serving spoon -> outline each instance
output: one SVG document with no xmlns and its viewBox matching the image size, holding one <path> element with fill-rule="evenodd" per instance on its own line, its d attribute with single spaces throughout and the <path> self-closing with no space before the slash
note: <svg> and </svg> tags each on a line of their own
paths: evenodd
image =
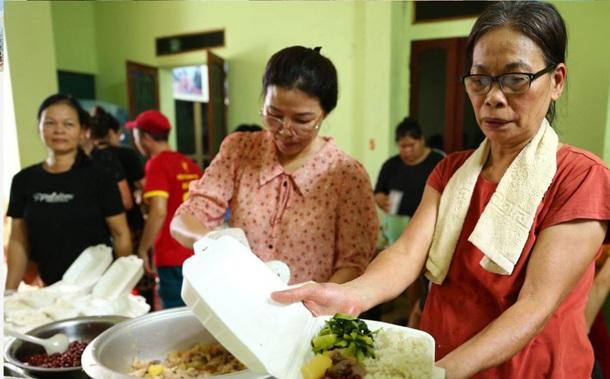
<svg viewBox="0 0 610 379">
<path fill-rule="evenodd" d="M 21 340 L 40 345 L 44 348 L 47 354 L 50 355 L 56 353 L 63 353 L 68 349 L 69 343 L 68 339 L 65 334 L 61 333 L 56 334 L 49 338 L 41 338 L 21 333 L 11 329 L 5 327 L 4 330 L 5 335 L 11 336 Z"/>
</svg>

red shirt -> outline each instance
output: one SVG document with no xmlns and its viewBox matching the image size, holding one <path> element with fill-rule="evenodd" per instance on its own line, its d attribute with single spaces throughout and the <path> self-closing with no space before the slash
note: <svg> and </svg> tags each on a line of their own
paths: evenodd
<svg viewBox="0 0 610 379">
<path fill-rule="evenodd" d="M 167 214 L 161 230 L 156 237 L 154 245 L 154 262 L 157 267 L 170 266 L 181 266 L 184 261 L 193 254 L 192 250 L 184 247 L 171 237 L 169 230 L 169 226 L 176 210 L 186 198 L 188 194 L 189 183 L 200 178 L 202 174 L 198 166 L 192 161 L 178 152 L 170 151 L 165 151 L 147 160 L 145 168 L 145 185 L 143 198 L 147 199 L 156 196 L 161 196 L 167 198 Z"/>
<path fill-rule="evenodd" d="M 435 337 L 436 343 L 436 358 L 440 359 L 478 333 L 516 302 L 525 278 L 528 261 L 537 237 L 544 228 L 577 219 L 610 220 L 610 172 L 602 161 L 588 152 L 569 146 L 563 146 L 557 153 L 557 172 L 540 205 L 523 252 L 512 274 L 508 276 L 493 274 L 483 269 L 479 263 L 483 256 L 482 252 L 467 240 L 481 214 L 496 188 L 497 184 L 478 178 L 460 237 L 458 241 L 448 274 L 442 285 L 432 285 L 423 312 L 420 327 Z M 584 310 L 594 274 L 594 262 L 589 268 L 540 333 L 510 360 L 499 366 L 479 373 L 473 378 L 589 378 L 593 368 L 593 353 L 587 334 L 584 317 Z M 441 193 L 452 175 L 473 152 L 469 151 L 450 155 L 438 165 L 429 177 L 428 184 Z"/>
</svg>

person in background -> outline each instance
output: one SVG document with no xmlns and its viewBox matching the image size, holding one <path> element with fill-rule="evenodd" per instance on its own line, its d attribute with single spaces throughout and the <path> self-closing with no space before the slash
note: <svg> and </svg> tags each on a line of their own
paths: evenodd
<svg viewBox="0 0 610 379">
<path fill-rule="evenodd" d="M 133 208 L 128 208 L 127 215 L 128 223 L 133 235 L 134 241 L 139 241 L 144 222 L 140 208 L 141 198 L 141 193 L 144 183 L 144 167 L 140 158 L 137 152 L 131 148 L 119 145 L 120 128 L 119 123 L 112 115 L 99 106 L 95 106 L 91 111 L 92 120 L 91 123 L 91 138 L 95 147 L 95 151 L 108 151 L 118 160 L 125 177 L 129 192 L 129 196 L 133 201 Z"/>
<path fill-rule="evenodd" d="M 180 295 L 182 283 L 182 264 L 192 253 L 192 249 L 183 248 L 169 233 L 169 224 L 176 210 L 188 195 L 189 182 L 200 178 L 202 174 L 198 166 L 192 161 L 180 153 L 172 150 L 167 142 L 171 127 L 167 118 L 157 110 L 149 110 L 140 113 L 134 121 L 127 124 L 128 128 L 132 129 L 136 146 L 143 155 L 149 158 L 145 166 L 145 179 L 143 199 L 147 206 L 148 212 L 137 253 L 144 261 L 145 269 L 148 275 L 154 275 L 155 269 L 159 279 L 158 292 L 163 308 L 170 308 L 184 305 Z M 152 247 L 154 266 L 149 257 L 149 251 Z"/>
<path fill-rule="evenodd" d="M 427 179 L 437 163 L 443 159 L 444 155 L 427 147 L 424 136 L 416 120 L 410 117 L 405 117 L 397 126 L 395 132 L 395 140 L 399 153 L 386 161 L 382 167 L 374 190 L 376 203 L 387 214 L 390 210 L 390 200 L 389 195 L 391 191 L 398 191 L 402 194 L 396 214 L 412 217 L 421 200 Z"/>
<path fill-rule="evenodd" d="M 395 128 L 395 140 L 399 153 L 385 162 L 382 167 L 375 188 L 375 199 L 377 204 L 386 214 L 382 216 L 382 231 L 389 244 L 393 244 L 401 234 L 420 203 L 428 177 L 436 165 L 444 158 L 445 154 L 427 147 L 425 137 L 417 121 L 411 117 L 405 117 Z M 407 290 L 406 299 L 407 305 L 410 310 L 406 313 L 410 327 L 417 327 L 418 322 L 428 290 L 428 282 L 422 274 L 418 281 Z M 390 212 L 390 198 L 398 196 L 398 204 L 394 204 L 395 209 Z"/>
<path fill-rule="evenodd" d="M 280 50 L 269 59 L 263 75 L 263 103 L 260 116 L 267 131 L 251 133 L 232 133 L 224 139 L 220 151 L 211 163 L 201 180 L 192 184 L 188 199 L 176 213 L 171 228 L 175 238 L 190 249 L 194 243 L 221 224 L 227 208 L 231 207 L 230 227 L 242 228 L 254 253 L 263 261 L 280 260 L 288 265 L 292 274 L 289 282 L 295 283 L 309 280 L 343 282 L 350 280 L 362 272 L 374 253 L 378 223 L 371 186 L 367 173 L 359 163 L 337 148 L 332 138 L 319 136 L 320 128 L 325 119 L 336 106 L 338 94 L 337 74 L 334 65 L 316 49 L 294 46 Z"/>
<path fill-rule="evenodd" d="M 92 115 L 83 125 L 85 138 L 81 139 L 81 148 L 92 160 L 96 164 L 101 168 L 109 173 L 114 177 L 121 195 L 121 199 L 124 207 L 127 212 L 133 209 L 134 204 L 132 195 L 125 175 L 125 171 L 120 161 L 114 152 L 103 147 L 100 147 L 98 143 L 105 134 L 107 129 L 106 120 Z"/>
<path fill-rule="evenodd" d="M 476 21 L 468 38 L 464 85 L 485 140 L 476 150 L 451 154 L 438 164 L 429 177 L 421 203 L 399 240 L 377 256 L 362 276 L 344 285 L 310 283 L 296 289 L 274 293 L 270 297 L 285 303 L 301 301 L 315 314 L 358 313 L 397 295 L 416 279 L 424 266 L 432 285 L 421 316 L 420 328 L 435 337 L 437 366 L 445 369 L 446 378 L 590 378 L 594 364 L 594 356 L 587 334 L 584 310 L 595 273 L 595 259 L 601 252 L 601 245 L 608 237 L 608 221 L 610 217 L 610 172 L 604 162 L 589 152 L 561 143 L 552 127 L 555 103 L 560 97 L 566 82 L 565 56 L 567 40 L 565 23 L 556 8 L 547 2 L 492 2 Z"/>
<path fill-rule="evenodd" d="M 141 194 L 144 184 L 144 167 L 140 155 L 132 148 L 119 145 L 120 141 L 120 128 L 118 120 L 101 106 L 94 106 L 91 110 L 91 124 L 89 135 L 94 147 L 91 151 L 92 157 L 105 161 L 112 167 L 115 163 L 119 165 L 118 169 L 122 173 L 121 177 L 126 178 L 120 183 L 126 183 L 119 187 L 122 191 L 123 202 L 126 208 L 127 221 L 132 235 L 132 246 L 138 247 L 144 225 L 141 203 Z M 138 294 L 142 295 L 154 311 L 155 306 L 154 297 L 154 278 L 149 275 L 144 275 L 137 285 Z M 130 206 L 126 205 L 126 198 L 130 200 Z"/>
<path fill-rule="evenodd" d="M 67 269 L 86 247 L 103 243 L 114 246 L 115 256 L 125 256 L 132 253 L 131 239 L 118 189 L 112 177 L 93 163 L 79 147 L 84 132 L 82 126 L 88 116 L 75 99 L 68 95 L 56 94 L 44 99 L 38 111 L 38 131 L 47 149 L 47 157 L 44 161 L 21 170 L 13 178 L 7 215 L 11 218 L 11 229 L 8 246 L 8 268 L 6 288 L 15 290 L 23 278 L 28 261 L 36 263 L 39 275 L 46 286 L 59 280 Z"/>
</svg>

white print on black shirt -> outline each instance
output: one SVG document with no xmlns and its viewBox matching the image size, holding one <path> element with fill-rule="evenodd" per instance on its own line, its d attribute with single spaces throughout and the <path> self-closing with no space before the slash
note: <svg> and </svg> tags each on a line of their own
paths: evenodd
<svg viewBox="0 0 610 379">
<path fill-rule="evenodd" d="M 38 192 L 33 194 L 33 198 L 35 202 L 58 203 L 66 203 L 71 201 L 74 197 L 74 195 L 60 192 L 60 193 L 55 192 L 51 193 L 42 193 Z"/>
</svg>

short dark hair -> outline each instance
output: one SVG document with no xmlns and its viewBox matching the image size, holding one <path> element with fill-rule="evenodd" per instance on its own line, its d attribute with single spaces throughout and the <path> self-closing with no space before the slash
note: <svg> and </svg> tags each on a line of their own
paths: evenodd
<svg viewBox="0 0 610 379">
<path fill-rule="evenodd" d="M 99 106 L 95 106 L 92 111 L 91 124 L 91 134 L 92 138 L 97 140 L 101 139 L 106 138 L 110 130 L 119 131 L 120 127 L 118 120 L 109 113 Z"/>
<path fill-rule="evenodd" d="M 415 119 L 409 116 L 403 119 L 396 127 L 395 132 L 395 141 L 397 142 L 401 139 L 405 137 L 410 137 L 418 140 L 423 138 L 423 134 L 419 125 Z"/>
<path fill-rule="evenodd" d="M 509 27 L 531 39 L 542 51 L 547 65 L 557 64 L 565 62 L 567 46 L 567 34 L 565 22 L 553 4 L 536 1 L 499 1 L 487 7 L 476 21 L 468 37 L 466 55 L 466 71 L 471 69 L 474 48 L 478 40 L 486 33 L 494 29 L 505 26 Z M 547 119 L 552 122 L 555 115 L 555 105 L 552 101 L 547 112 Z"/>
<path fill-rule="evenodd" d="M 152 133 L 144 130 L 140 128 L 138 128 L 138 129 L 141 134 L 145 134 L 147 135 L 155 141 L 160 142 L 167 142 L 169 138 L 169 132 L 163 133 Z"/>
<path fill-rule="evenodd" d="M 269 86 L 273 85 L 290 89 L 296 88 L 319 100 L 321 107 L 327 115 L 336 107 L 338 95 L 338 82 L 336 68 L 329 59 L 320 54 L 320 47 L 312 49 L 301 46 L 291 46 L 283 49 L 275 53 L 268 61 L 262 79 L 263 97 L 266 93 Z"/>
<path fill-rule="evenodd" d="M 77 114 L 78 119 L 79 123 L 83 128 L 87 127 L 90 123 L 90 119 L 89 114 L 85 111 L 81 105 L 75 98 L 68 94 L 57 93 L 49 96 L 41 103 L 38 110 L 37 117 L 38 121 L 40 121 L 43 112 L 48 108 L 54 105 L 60 104 L 64 104 L 72 108 Z"/>
</svg>

